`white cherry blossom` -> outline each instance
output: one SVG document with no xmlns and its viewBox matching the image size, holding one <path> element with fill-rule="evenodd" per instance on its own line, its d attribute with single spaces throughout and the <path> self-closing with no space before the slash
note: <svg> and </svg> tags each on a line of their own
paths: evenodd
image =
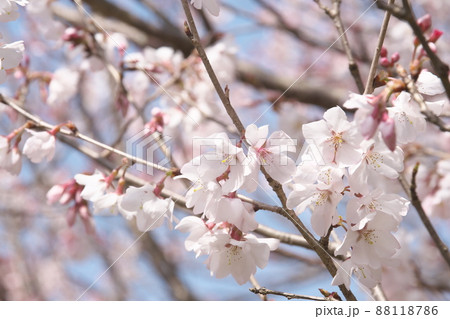
<svg viewBox="0 0 450 319">
<path fill-rule="evenodd" d="M 197 9 L 202 9 L 202 7 L 205 7 L 212 15 L 217 16 L 219 15 L 220 11 L 220 9 L 219 0 L 191 0 L 191 4 Z"/>
<path fill-rule="evenodd" d="M 315 232 L 320 236 L 325 236 L 330 226 L 338 222 L 336 208 L 338 204 L 343 197 L 343 192 L 345 188 L 344 184 L 342 180 L 344 174 L 344 170 L 331 167 L 318 167 L 311 163 L 307 163 L 298 167 L 297 172 L 294 178 L 293 190 L 289 195 L 287 201 L 287 207 L 291 209 L 295 209 L 296 213 L 299 214 L 309 207 L 312 211 L 311 224 Z"/>
<path fill-rule="evenodd" d="M 351 198 L 347 204 L 346 217 L 346 221 L 350 225 L 352 230 L 362 230 L 368 222 L 374 219 L 377 214 L 387 214 L 393 217 L 399 224 L 403 216 L 406 216 L 409 206 L 409 202 L 404 198 L 396 194 L 385 194 L 382 189 L 378 188 L 365 195 L 358 194 L 358 196 Z"/>
<path fill-rule="evenodd" d="M 305 139 L 312 140 L 315 144 L 322 154 L 324 161 L 329 164 L 335 164 L 341 167 L 349 166 L 358 162 L 361 155 L 360 144 L 363 139 L 357 130 L 353 122 L 349 122 L 345 113 L 340 107 L 335 107 L 326 111 L 322 117 L 325 119 L 303 125 L 302 129 Z"/>
<path fill-rule="evenodd" d="M 10 147 L 10 143 L 9 143 L 8 139 L 3 136 L 0 136 L 0 168 L 4 169 L 13 175 L 17 175 L 20 173 L 22 165 L 21 157 L 21 153 L 17 146 Z"/>
<path fill-rule="evenodd" d="M 247 232 L 252 231 L 257 228 L 258 224 L 255 219 L 253 211 L 250 204 L 243 203 L 240 199 L 236 198 L 222 197 L 217 201 L 215 206 L 207 215 L 210 222 L 227 222 L 234 225 L 243 232 Z"/>
<path fill-rule="evenodd" d="M 75 175 L 75 179 L 78 184 L 84 186 L 83 190 L 80 195 L 84 199 L 88 201 L 94 202 L 103 196 L 106 191 L 111 185 L 107 182 L 106 177 L 103 173 L 98 170 L 95 170 L 94 174 L 90 175 L 80 174 Z"/>
<path fill-rule="evenodd" d="M 93 205 L 94 209 L 93 214 L 97 214 L 102 211 L 103 211 L 107 210 L 108 214 L 115 215 L 119 212 L 118 206 L 120 203 L 122 199 L 123 195 L 118 194 L 115 192 L 111 192 L 103 195 L 96 200 Z"/>
<path fill-rule="evenodd" d="M 162 225 L 165 219 L 169 219 L 169 226 L 173 220 L 173 215 L 174 203 L 170 198 L 164 199 L 160 198 L 154 194 L 155 186 L 148 184 L 138 188 L 131 186 L 127 189 L 122 199 L 119 203 L 119 211 L 128 218 L 135 216 L 138 229 L 143 232 L 155 229 Z"/>
<path fill-rule="evenodd" d="M 376 214 L 372 220 L 368 221 L 363 229 L 354 231 L 350 229 L 348 230 L 342 243 L 335 251 L 335 255 L 346 255 L 347 252 L 351 251 L 351 257 L 354 263 L 361 265 L 369 265 L 374 268 L 380 268 L 384 261 L 392 257 L 401 246 L 391 232 L 397 230 L 398 222 L 394 217 L 388 214 Z"/>
<path fill-rule="evenodd" d="M 439 77 L 426 70 L 422 70 L 417 79 L 416 84 L 418 90 L 423 96 L 427 105 L 428 109 L 435 113 L 437 116 L 441 115 L 443 108 L 448 102 L 445 92 L 445 90 Z"/>
<path fill-rule="evenodd" d="M 268 126 L 263 126 L 258 128 L 255 124 L 251 124 L 246 128 L 245 137 L 250 146 L 248 154 L 248 166 L 251 172 L 246 185 L 247 191 L 254 191 L 257 186 L 257 178 L 259 171 L 259 166 L 262 165 L 270 176 L 277 181 L 283 184 L 290 180 L 295 169 L 295 163 L 288 155 L 288 153 L 295 153 L 295 142 L 287 134 L 282 131 L 277 131 L 273 133 L 267 138 L 268 132 Z"/>
<path fill-rule="evenodd" d="M 32 136 L 26 140 L 23 149 L 23 154 L 27 156 L 33 163 L 38 163 L 44 160 L 45 157 L 48 162 L 54 157 L 56 140 L 54 135 L 49 133 L 45 131 L 41 132 L 37 132 L 32 130 L 27 130 Z"/>
<path fill-rule="evenodd" d="M 69 68 L 63 67 L 55 71 L 50 82 L 49 87 L 49 94 L 47 100 L 48 105 L 52 107 L 61 107 L 66 105 L 70 100 L 78 91 L 78 85 L 80 77 L 80 73 L 76 70 Z"/>
<path fill-rule="evenodd" d="M 16 20 L 19 16 L 18 7 L 17 5 L 23 6 L 27 5 L 29 1 L 27 0 L 1 0 L 0 3 L 0 22 L 8 22 Z"/>
<path fill-rule="evenodd" d="M 236 240 L 227 234 L 218 234 L 215 241 L 211 242 L 211 251 L 208 259 L 206 263 L 211 272 L 211 274 L 218 278 L 223 278 L 231 274 L 238 284 L 242 285 L 250 279 L 250 276 L 256 273 L 257 267 L 261 269 L 265 268 L 269 259 L 270 251 L 278 249 L 279 240 L 268 238 L 258 238 L 252 234 L 248 234 L 244 236 L 243 240 Z"/>
<path fill-rule="evenodd" d="M 187 251 L 194 251 L 196 254 L 196 258 L 201 255 L 205 255 L 209 254 L 210 248 L 210 242 L 214 240 L 213 232 L 211 230 L 203 220 L 197 217 L 193 216 L 186 216 L 176 225 L 175 229 L 184 232 L 190 233 L 185 241 L 185 247 Z"/>
<path fill-rule="evenodd" d="M 381 274 L 382 269 L 380 268 L 375 269 L 368 265 L 359 265 L 355 264 L 351 257 L 342 262 L 336 260 L 335 262 L 337 265 L 337 271 L 335 276 L 332 281 L 332 285 L 336 286 L 344 284 L 348 290 L 350 288 L 351 277 L 353 273 L 359 281 L 365 286 L 369 288 L 373 288 L 379 283 L 381 282 Z"/>
<path fill-rule="evenodd" d="M 418 134 L 425 131 L 426 125 L 425 116 L 420 112 L 420 108 L 417 103 L 413 101 L 411 95 L 406 92 L 401 92 L 397 98 L 393 102 L 394 107 L 387 108 L 390 116 L 394 119 L 396 132 L 397 143 L 402 144 L 414 141 Z"/>
<path fill-rule="evenodd" d="M 17 41 L 9 44 L 5 44 L 0 46 L 0 84 L 6 80 L 6 70 L 8 70 L 17 67 L 20 63 L 23 57 L 24 51 L 25 50 L 23 41 Z"/>
<path fill-rule="evenodd" d="M 400 173 L 404 168 L 403 163 L 404 157 L 402 149 L 397 146 L 393 152 L 387 148 L 386 144 L 381 142 L 380 134 L 373 140 L 364 141 L 361 145 L 363 152 L 360 162 L 348 168 L 350 175 L 349 180 L 351 188 L 354 193 L 358 192 L 363 193 L 370 191 L 370 185 L 384 185 L 388 183 L 392 184 L 392 180 L 397 179 Z"/>
<path fill-rule="evenodd" d="M 277 249 L 279 244 L 279 240 L 270 238 L 258 238 L 251 234 L 247 234 L 243 233 L 234 226 L 227 223 L 223 223 L 215 224 L 210 222 L 206 223 L 198 217 L 190 216 L 182 219 L 176 228 L 181 231 L 190 233 L 185 242 L 185 246 L 187 250 L 196 252 L 196 257 L 203 255 L 209 255 L 206 263 L 212 274 L 218 278 L 223 278 L 231 274 L 239 285 L 241 285 L 247 282 L 256 271 L 257 267 L 261 269 L 267 265 L 270 251 Z"/>
</svg>

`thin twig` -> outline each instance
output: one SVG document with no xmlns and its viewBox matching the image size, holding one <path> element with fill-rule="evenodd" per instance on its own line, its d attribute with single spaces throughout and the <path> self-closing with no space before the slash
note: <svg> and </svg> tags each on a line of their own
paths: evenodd
<svg viewBox="0 0 450 319">
<path fill-rule="evenodd" d="M 142 164 L 146 166 L 151 167 L 164 172 L 169 172 L 173 169 L 164 167 L 159 165 L 131 155 L 127 153 L 100 142 L 83 134 L 66 129 L 62 128 L 58 133 L 61 134 L 79 139 L 101 148 L 110 152 L 126 158 L 130 160 L 133 164 L 135 163 Z M 10 107 L 19 113 L 26 118 L 32 121 L 36 126 L 47 130 L 51 130 L 56 127 L 42 120 L 36 116 L 31 114 L 15 103 L 13 99 L 8 98 L 0 94 L 0 102 Z"/>
<path fill-rule="evenodd" d="M 250 276 L 250 280 L 251 284 L 255 287 L 254 288 L 252 288 L 257 290 L 261 289 L 261 287 L 256 279 L 253 274 Z M 259 294 L 260 299 L 263 301 L 268 301 L 267 294 Z"/>
<path fill-rule="evenodd" d="M 183 7 L 187 18 L 187 25 L 185 25 L 187 34 L 191 40 L 201 59 L 203 63 L 215 89 L 218 94 L 221 101 L 225 107 L 226 112 L 227 112 L 240 134 L 244 134 L 245 129 L 235 110 L 234 110 L 228 97 L 221 85 L 216 75 L 206 54 L 205 50 L 201 44 L 199 35 L 191 12 L 189 6 L 188 2 L 186 0 L 182 0 Z"/>
<path fill-rule="evenodd" d="M 331 301 L 336 299 L 330 299 L 322 297 L 309 296 L 305 295 L 301 295 L 289 293 L 271 290 L 263 287 L 261 288 L 250 288 L 249 291 L 255 294 L 264 295 L 270 295 L 268 294 L 282 296 L 288 299 L 288 300 L 293 299 L 301 299 L 317 301 Z"/>
<path fill-rule="evenodd" d="M 410 189 L 411 198 L 411 202 L 416 209 L 422 222 L 436 245 L 447 264 L 450 268 L 450 254 L 448 248 L 441 239 L 434 228 L 422 206 L 421 202 L 417 194 L 416 189 L 416 177 L 420 163 L 417 163 L 414 168 L 412 174 Z"/>
<path fill-rule="evenodd" d="M 364 87 L 362 79 L 359 70 L 358 66 L 354 58 L 353 53 L 350 47 L 349 43 L 343 23 L 341 16 L 340 11 L 341 0 L 332 0 L 333 7 L 332 9 L 327 7 L 320 2 L 320 0 L 314 0 L 318 5 L 332 20 L 338 32 L 341 43 L 347 56 L 348 61 L 349 65 L 349 70 L 357 86 L 359 93 L 364 93 Z"/>
<path fill-rule="evenodd" d="M 373 84 L 373 80 L 374 80 L 378 64 L 381 51 L 385 38 L 391 14 L 389 11 L 386 11 L 383 20 L 378 39 L 371 65 L 370 67 L 365 89 L 363 94 L 370 94 L 374 91 Z M 389 5 L 392 5 L 396 0 L 389 0 Z"/>
</svg>

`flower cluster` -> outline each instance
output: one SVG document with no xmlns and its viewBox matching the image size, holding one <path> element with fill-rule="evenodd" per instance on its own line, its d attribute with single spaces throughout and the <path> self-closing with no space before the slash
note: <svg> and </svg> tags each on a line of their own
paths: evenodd
<svg viewBox="0 0 450 319">
<path fill-rule="evenodd" d="M 245 143 L 250 147 L 246 155 L 243 149 L 241 140 L 233 144 L 225 133 L 218 133 L 205 138 L 198 138 L 195 143 L 199 148 L 210 147 L 210 151 L 197 156 L 191 161 L 183 166 L 179 178 L 189 179 L 193 184 L 186 196 L 186 206 L 193 209 L 194 214 L 202 214 L 203 220 L 196 217 L 185 217 L 176 228 L 192 232 L 186 243 L 186 249 L 196 251 L 197 255 L 205 254 L 209 255 L 208 266 L 213 274 L 220 278 L 231 273 L 238 283 L 244 284 L 256 270 L 255 265 L 261 268 L 267 263 L 269 250 L 275 249 L 278 240 L 267 241 L 258 239 L 249 233 L 257 228 L 258 224 L 254 217 L 255 213 L 251 205 L 243 202 L 236 194 L 237 190 L 242 189 L 253 193 L 258 185 L 258 174 L 260 170 L 260 166 L 264 166 L 271 177 L 284 183 L 290 180 L 295 167 L 294 161 L 288 157 L 288 152 L 295 152 L 295 143 L 282 131 L 273 132 L 268 138 L 268 126 L 258 127 L 253 124 L 246 127 L 245 138 Z M 199 237 L 194 234 L 194 225 L 200 225 L 205 232 Z M 220 268 L 218 262 L 227 256 L 228 260 L 227 270 Z M 249 257 L 243 258 L 243 252 L 252 256 L 258 255 L 260 250 L 265 252 L 257 260 Z M 193 237 L 197 238 L 199 246 L 192 246 L 188 243 Z"/>
<path fill-rule="evenodd" d="M 392 233 L 396 231 L 402 218 L 407 213 L 409 202 L 397 194 L 389 192 L 403 168 L 403 151 L 397 146 L 392 152 L 382 141 L 381 133 L 370 133 L 373 138 L 365 139 L 358 123 L 358 113 L 355 120 L 350 122 L 341 107 L 335 107 L 325 112 L 322 120 L 303 125 L 303 133 L 306 139 L 314 142 L 319 150 L 325 165 L 308 162 L 298 166 L 292 185 L 293 191 L 289 194 L 287 205 L 299 214 L 309 208 L 311 212 L 311 224 L 314 231 L 320 236 L 327 236 L 333 227 L 342 226 L 346 231 L 345 237 L 335 253 L 348 259 L 340 267 L 333 283 L 337 285 L 344 283 L 349 286 L 351 273 L 364 272 L 362 283 L 371 287 L 380 281 L 381 266 L 394 255 L 399 245 Z M 344 203 L 346 197 L 347 205 L 345 218 L 338 215 L 337 206 Z M 353 95 L 347 104 L 366 98 Z"/>
<path fill-rule="evenodd" d="M 185 246 L 188 251 L 194 251 L 197 257 L 203 255 L 209 255 L 206 263 L 209 270 L 218 278 L 223 278 L 230 274 L 233 276 L 237 283 L 241 285 L 247 282 L 251 276 L 256 272 L 256 267 L 262 269 L 267 265 L 270 251 L 274 250 L 278 248 L 279 241 L 275 239 L 266 239 L 258 238 L 251 234 L 244 234 L 235 226 L 226 222 L 222 222 L 217 224 L 205 221 L 195 216 L 190 216 L 182 219 L 176 227 L 179 231 L 191 233 L 185 241 Z"/>
<path fill-rule="evenodd" d="M 4 169 L 8 172 L 14 175 L 18 175 L 20 173 L 22 166 L 22 154 L 26 155 L 33 163 L 37 163 L 42 162 L 45 158 L 48 162 L 54 157 L 56 141 L 55 135 L 59 129 L 53 130 L 49 132 L 45 131 L 38 132 L 27 128 L 28 124 L 27 124 L 14 131 L 7 136 L 0 135 L 0 168 Z M 32 135 L 26 140 L 22 151 L 18 145 L 21 141 L 24 131 Z"/>
<path fill-rule="evenodd" d="M 159 195 L 161 186 L 155 186 L 148 184 L 138 187 L 129 186 L 124 194 L 123 191 L 125 183 L 124 178 L 120 178 L 117 187 L 113 183 L 118 171 L 116 168 L 110 175 L 106 176 L 101 172 L 97 170 L 92 175 L 78 174 L 75 177 L 77 184 L 84 186 L 80 196 L 85 200 L 93 203 L 94 213 L 96 214 L 106 210 L 111 214 L 116 214 L 119 212 L 128 220 L 135 218 L 137 227 L 140 231 L 144 232 L 152 230 L 162 225 L 165 219 L 169 219 L 169 227 L 173 221 L 173 216 L 174 202 L 170 199 L 164 199 Z"/>
</svg>

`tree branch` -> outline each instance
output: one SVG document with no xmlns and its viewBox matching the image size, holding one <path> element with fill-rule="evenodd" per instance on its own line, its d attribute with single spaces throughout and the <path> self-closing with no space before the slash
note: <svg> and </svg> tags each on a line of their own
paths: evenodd
<svg viewBox="0 0 450 319">
<path fill-rule="evenodd" d="M 58 134 L 62 134 L 67 136 L 74 137 L 87 142 L 91 144 L 99 147 L 107 151 L 126 158 L 130 160 L 134 164 L 136 163 L 145 165 L 159 170 L 165 172 L 169 172 L 173 170 L 159 165 L 131 155 L 127 153 L 100 142 L 76 131 L 76 132 L 62 128 Z M 2 103 L 9 106 L 20 114 L 34 123 L 38 127 L 47 130 L 52 130 L 55 126 L 52 125 L 29 113 L 21 107 L 14 102 L 14 100 L 4 96 L 5 95 L 0 94 L 0 103 Z"/>
<path fill-rule="evenodd" d="M 413 169 L 410 188 L 409 188 L 411 196 L 411 202 L 416 209 L 422 222 L 436 245 L 447 264 L 450 268 L 450 256 L 448 248 L 440 238 L 433 226 L 422 206 L 420 199 L 418 197 L 416 190 L 416 177 L 418 170 L 420 164 L 418 162 Z"/>
<path fill-rule="evenodd" d="M 264 296 L 269 295 L 277 295 L 282 296 L 288 299 L 288 300 L 295 299 L 302 299 L 316 301 L 330 301 L 335 300 L 334 298 L 330 299 L 322 297 L 309 296 L 305 295 L 301 295 L 283 292 L 271 290 L 263 287 L 261 288 L 250 288 L 249 291 L 255 294 L 264 295 Z"/>
<path fill-rule="evenodd" d="M 348 61 L 349 65 L 349 70 L 356 84 L 360 94 L 364 93 L 364 87 L 358 66 L 353 56 L 346 33 L 341 17 L 340 10 L 341 0 L 332 0 L 333 8 L 331 9 L 323 5 L 320 0 L 314 0 L 319 6 L 332 20 L 338 32 L 341 43 L 347 56 Z"/>
<path fill-rule="evenodd" d="M 378 64 L 381 51 L 386 35 L 387 30 L 391 15 L 390 11 L 386 11 L 384 16 L 377 43 L 371 64 L 369 71 L 369 73 L 364 92 L 364 94 L 370 94 L 374 91 L 373 84 Z M 392 5 L 396 0 L 389 0 L 389 5 Z"/>
</svg>

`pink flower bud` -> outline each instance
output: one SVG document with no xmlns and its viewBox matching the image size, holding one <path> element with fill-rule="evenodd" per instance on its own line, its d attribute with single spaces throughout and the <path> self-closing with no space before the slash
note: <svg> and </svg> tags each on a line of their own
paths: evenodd
<svg viewBox="0 0 450 319">
<path fill-rule="evenodd" d="M 424 32 L 425 32 L 431 27 L 432 23 L 431 16 L 428 14 L 426 14 L 426 15 L 418 19 L 417 22 L 423 33 Z"/>
<path fill-rule="evenodd" d="M 386 67 L 386 68 L 391 66 L 391 64 L 388 58 L 384 57 L 383 56 L 380 60 L 380 65 L 384 67 Z"/>
<path fill-rule="evenodd" d="M 70 27 L 66 29 L 62 37 L 62 38 L 64 41 L 73 42 L 80 40 L 82 37 L 83 36 L 82 31 L 72 27 Z"/>
<path fill-rule="evenodd" d="M 428 42 L 430 42 L 434 43 L 440 38 L 443 33 L 444 32 L 437 29 L 434 29 L 428 40 Z"/>
<path fill-rule="evenodd" d="M 400 57 L 399 53 L 397 52 L 396 52 L 392 54 L 391 57 L 391 63 L 393 64 L 399 61 Z"/>
<path fill-rule="evenodd" d="M 169 122 L 168 115 L 160 109 L 156 107 L 152 109 L 152 118 L 145 126 L 145 128 L 149 130 L 149 134 L 154 134 L 152 133 L 157 132 L 162 133 L 165 125 Z"/>
<path fill-rule="evenodd" d="M 380 57 L 387 57 L 387 53 L 388 53 L 387 49 L 384 47 L 382 47 L 380 51 Z"/>
<path fill-rule="evenodd" d="M 47 196 L 47 203 L 49 204 L 53 204 L 60 200 L 61 196 L 62 197 L 65 190 L 65 188 L 61 185 L 54 185 L 47 193 L 46 198 Z"/>
</svg>

